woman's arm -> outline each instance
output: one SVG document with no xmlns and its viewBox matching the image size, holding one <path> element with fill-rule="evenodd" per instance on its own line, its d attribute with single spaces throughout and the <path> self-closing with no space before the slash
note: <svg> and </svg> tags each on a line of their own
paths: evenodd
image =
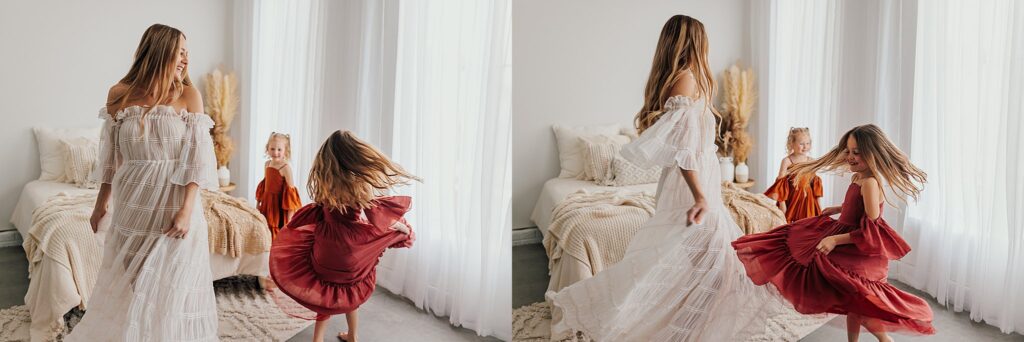
<svg viewBox="0 0 1024 342">
<path fill-rule="evenodd" d="M 185 186 L 185 196 L 181 208 L 175 213 L 170 226 L 164 230 L 165 235 L 172 238 L 184 238 L 190 230 L 190 221 L 198 189 L 198 184 L 193 182 Z"/>
<path fill-rule="evenodd" d="M 687 212 L 687 225 L 695 224 L 700 224 L 707 209 L 705 198 L 699 183 L 697 171 L 693 170 L 688 170 L 680 168 L 683 177 L 694 197 L 695 203 Z"/>
<path fill-rule="evenodd" d="M 99 222 L 107 213 L 107 209 L 111 192 L 111 184 L 107 183 L 102 183 L 100 186 L 93 212 L 90 218 L 90 224 L 94 233 L 98 231 Z"/>
</svg>

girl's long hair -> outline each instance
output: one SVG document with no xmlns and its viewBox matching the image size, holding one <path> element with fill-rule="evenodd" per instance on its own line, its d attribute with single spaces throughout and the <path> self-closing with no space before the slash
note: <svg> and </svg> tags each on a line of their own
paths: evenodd
<svg viewBox="0 0 1024 342">
<path fill-rule="evenodd" d="M 845 133 L 834 148 L 823 156 L 815 160 L 796 164 L 789 169 L 788 173 L 796 176 L 797 184 L 806 184 L 817 171 L 846 171 L 850 169 L 847 160 L 847 141 L 851 136 L 856 141 L 858 150 L 871 173 L 882 182 L 886 182 L 897 192 L 905 197 L 910 197 L 917 200 L 922 189 L 923 184 L 927 182 L 927 174 L 910 162 L 908 157 L 891 142 L 880 128 L 871 124 L 856 127 Z M 887 198 L 886 202 L 893 205 Z"/>
<path fill-rule="evenodd" d="M 672 87 L 689 71 L 693 73 L 696 80 L 697 94 L 704 99 L 705 106 L 709 106 L 719 122 L 721 117 L 712 104 L 712 99 L 716 91 L 716 86 L 707 61 L 708 40 L 704 26 L 700 21 L 685 15 L 675 15 L 666 22 L 662 29 L 653 60 L 650 74 L 645 87 L 643 108 L 635 115 L 634 124 L 640 134 L 655 123 L 664 112 L 664 106 L 671 94 Z"/>
<path fill-rule="evenodd" d="M 121 79 L 120 83 L 127 85 L 127 91 L 110 101 L 107 105 L 123 108 L 133 96 L 146 96 L 151 95 L 155 97 L 154 106 L 169 103 L 181 95 L 185 86 L 191 86 L 192 83 L 188 75 L 187 64 L 183 72 L 183 78 L 179 81 L 173 76 L 176 70 L 175 59 L 181 47 L 180 39 L 185 35 L 178 29 L 163 24 L 153 24 L 144 33 L 135 52 L 133 63 L 127 74 Z"/>
<path fill-rule="evenodd" d="M 359 139 L 351 132 L 335 131 L 322 145 L 312 164 L 307 186 L 312 201 L 343 213 L 349 210 L 360 210 L 370 207 L 373 199 L 385 190 L 397 185 L 407 184 L 420 179 L 405 170 L 371 145 Z"/>
</svg>

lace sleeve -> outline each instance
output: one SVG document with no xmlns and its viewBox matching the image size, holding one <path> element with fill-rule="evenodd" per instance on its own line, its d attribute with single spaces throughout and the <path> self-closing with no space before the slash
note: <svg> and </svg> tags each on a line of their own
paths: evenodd
<svg viewBox="0 0 1024 342">
<path fill-rule="evenodd" d="M 183 144 L 178 163 L 171 177 L 171 183 L 184 186 L 195 182 L 201 189 L 217 189 L 216 162 L 210 130 L 214 124 L 212 120 L 208 115 L 200 113 L 188 113 L 183 116 L 186 124 L 186 131 Z"/>
<path fill-rule="evenodd" d="M 628 160 L 642 167 L 648 168 L 655 166 L 667 167 L 676 166 L 688 170 L 694 170 L 699 167 L 698 162 L 702 148 L 701 143 L 701 130 L 700 117 L 704 108 L 700 101 L 696 103 L 684 98 L 674 109 L 663 114 L 661 118 L 653 125 L 645 130 L 637 139 L 623 147 L 621 154 Z"/>
<path fill-rule="evenodd" d="M 117 169 L 122 162 L 118 139 L 118 133 L 120 124 L 120 120 L 107 113 L 107 109 L 105 107 L 100 110 L 98 117 L 104 120 L 100 136 L 100 142 L 98 158 L 92 173 L 90 175 L 90 179 L 97 182 L 111 184 Z"/>
</svg>

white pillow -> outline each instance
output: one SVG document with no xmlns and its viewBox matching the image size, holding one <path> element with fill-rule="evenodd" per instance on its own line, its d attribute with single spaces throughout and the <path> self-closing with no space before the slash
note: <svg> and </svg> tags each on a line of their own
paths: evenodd
<svg viewBox="0 0 1024 342">
<path fill-rule="evenodd" d="M 57 129 L 45 127 L 37 127 L 33 129 L 38 146 L 41 172 L 38 180 L 66 182 L 65 172 L 64 157 L 61 142 L 62 138 L 66 140 L 83 137 L 95 140 L 99 138 L 100 132 L 100 127 L 88 128 L 79 128 Z"/>
<path fill-rule="evenodd" d="M 572 127 L 560 125 L 553 126 L 557 144 L 561 169 L 559 176 L 561 178 L 578 178 L 583 171 L 583 158 L 582 147 L 579 141 L 580 136 L 604 135 L 609 136 L 617 135 L 621 128 L 621 125 L 615 124 L 603 125 Z"/>
<path fill-rule="evenodd" d="M 619 186 L 625 186 L 629 185 L 655 183 L 658 182 L 662 169 L 657 166 L 645 169 L 627 160 L 618 154 L 611 163 L 611 172 L 613 176 L 609 182 L 600 185 Z"/>
<path fill-rule="evenodd" d="M 64 154 L 65 174 L 66 181 L 75 185 L 80 188 L 89 189 L 94 189 L 98 186 L 97 182 L 90 180 L 90 175 L 98 159 L 98 140 L 82 137 L 67 140 L 63 139 L 61 141 Z"/>
<path fill-rule="evenodd" d="M 609 136 L 599 135 L 597 136 L 581 136 L 579 139 L 583 155 L 583 171 L 577 179 L 593 181 L 600 184 L 612 178 L 610 171 L 611 162 L 621 149 L 623 145 L 629 143 L 629 137 L 623 135 Z"/>
<path fill-rule="evenodd" d="M 624 135 L 630 138 L 630 141 L 634 140 L 639 137 L 638 136 L 636 128 L 632 125 L 624 125 L 626 126 L 621 126 L 619 134 Z"/>
</svg>

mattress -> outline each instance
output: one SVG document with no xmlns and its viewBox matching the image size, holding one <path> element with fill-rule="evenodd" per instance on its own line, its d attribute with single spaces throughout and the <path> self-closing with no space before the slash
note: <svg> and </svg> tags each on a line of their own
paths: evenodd
<svg viewBox="0 0 1024 342">
<path fill-rule="evenodd" d="M 580 190 L 586 190 L 589 192 L 612 191 L 628 190 L 629 191 L 642 191 L 653 196 L 657 189 L 657 183 L 652 183 L 617 187 L 613 186 L 603 186 L 590 181 L 566 178 L 555 178 L 547 181 L 544 185 L 541 193 L 535 205 L 531 218 L 543 235 L 547 236 L 548 228 L 552 220 L 552 213 L 556 206 L 570 194 Z"/>
</svg>

